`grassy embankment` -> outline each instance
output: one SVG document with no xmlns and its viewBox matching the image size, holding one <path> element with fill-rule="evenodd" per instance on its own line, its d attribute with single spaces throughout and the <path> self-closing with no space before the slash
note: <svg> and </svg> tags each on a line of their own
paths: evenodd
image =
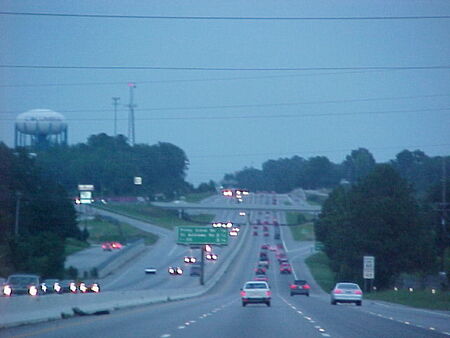
<svg viewBox="0 0 450 338">
<path fill-rule="evenodd" d="M 132 241 L 138 239 L 143 238 L 146 244 L 149 245 L 156 243 L 158 236 L 154 234 L 143 231 L 125 223 L 112 221 L 100 218 L 95 218 L 79 222 L 82 228 L 86 227 L 89 233 L 88 243 L 71 238 L 67 238 L 65 250 L 66 254 L 69 255 L 86 248 L 90 246 L 90 244 L 99 244 L 106 241 L 118 241 L 123 243 Z"/>
<path fill-rule="evenodd" d="M 148 204 L 124 204 L 110 203 L 106 205 L 98 206 L 102 209 L 109 210 L 115 212 L 162 227 L 169 229 L 173 229 L 177 226 L 194 226 L 210 224 L 214 216 L 206 214 L 193 215 L 189 216 L 191 221 L 179 219 L 177 210 L 167 210 L 155 207 Z"/>
<path fill-rule="evenodd" d="M 298 241 L 315 241 L 314 229 L 312 219 L 313 221 L 313 216 L 296 212 L 288 212 L 286 216 L 287 223 L 294 239 Z"/>
</svg>

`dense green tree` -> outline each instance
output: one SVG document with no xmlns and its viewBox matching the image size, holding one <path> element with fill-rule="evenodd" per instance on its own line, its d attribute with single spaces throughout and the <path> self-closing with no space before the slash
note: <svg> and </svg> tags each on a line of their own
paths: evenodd
<svg viewBox="0 0 450 338">
<path fill-rule="evenodd" d="M 366 176 L 373 170 L 376 164 L 375 160 L 373 156 L 366 148 L 360 148 L 356 150 L 352 150 L 351 154 L 346 156 L 345 160 L 342 164 L 342 170 L 344 171 L 345 177 L 348 181 L 352 183 L 357 181 L 357 180 Z"/>
<path fill-rule="evenodd" d="M 332 262 L 332 266 L 339 279 L 362 280 L 362 256 L 367 255 L 372 255 L 376 257 L 376 284 L 381 287 L 386 287 L 402 272 L 422 272 L 431 270 L 435 265 L 432 234 L 424 223 L 420 216 L 419 208 L 409 184 L 399 176 L 390 165 L 378 165 L 373 172 L 356 184 L 348 188 L 340 187 L 333 192 L 325 203 L 317 224 L 317 238 L 324 242 L 326 251 Z"/>
<path fill-rule="evenodd" d="M 138 144 L 132 147 L 127 143 L 127 139 L 122 135 L 114 137 L 101 133 L 101 134 L 89 136 L 87 143 L 81 143 L 73 146 L 57 147 L 50 148 L 39 152 L 37 158 L 37 162 L 48 176 L 65 186 L 73 195 L 77 194 L 77 184 L 93 184 L 95 188 L 95 196 L 100 197 L 115 195 L 146 195 L 150 196 L 156 193 L 162 193 L 169 197 L 175 196 L 194 189 L 185 182 L 186 171 L 188 167 L 188 160 L 183 150 L 170 143 L 160 143 L 153 145 Z M 139 186 L 134 186 L 133 179 L 136 175 L 143 178 L 143 184 Z"/>
<path fill-rule="evenodd" d="M 392 165 L 400 174 L 404 178 L 413 185 L 419 197 L 424 197 L 427 191 L 430 187 L 439 183 L 442 177 L 442 162 L 441 157 L 430 157 L 420 150 L 411 151 L 405 150 L 396 155 L 396 159 L 390 162 Z"/>
<path fill-rule="evenodd" d="M 0 189 L 1 193 L 0 204 L 0 230 L 3 234 L 0 238 L 0 275 L 6 275 L 15 271 L 35 272 L 44 276 L 56 275 L 60 276 L 64 268 L 64 242 L 67 237 L 81 238 L 81 233 L 77 227 L 74 207 L 62 186 L 53 181 L 36 166 L 34 157 L 29 154 L 23 149 L 12 150 L 0 143 Z M 17 205 L 21 205 L 18 214 L 19 233 L 16 237 L 14 229 L 16 210 Z"/>
</svg>

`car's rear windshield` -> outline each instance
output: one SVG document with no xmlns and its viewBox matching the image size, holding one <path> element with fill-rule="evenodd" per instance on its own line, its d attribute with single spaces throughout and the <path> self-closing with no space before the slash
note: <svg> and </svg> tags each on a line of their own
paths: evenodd
<svg viewBox="0 0 450 338">
<path fill-rule="evenodd" d="M 307 283 L 306 280 L 296 280 L 295 279 L 294 284 L 299 285 L 303 285 Z"/>
<path fill-rule="evenodd" d="M 339 288 L 346 289 L 350 289 L 354 290 L 355 289 L 359 289 L 358 285 L 349 283 L 341 283 L 336 286 Z"/>
<path fill-rule="evenodd" d="M 247 283 L 245 286 L 246 289 L 266 289 L 267 287 L 268 286 L 264 283 Z"/>
</svg>

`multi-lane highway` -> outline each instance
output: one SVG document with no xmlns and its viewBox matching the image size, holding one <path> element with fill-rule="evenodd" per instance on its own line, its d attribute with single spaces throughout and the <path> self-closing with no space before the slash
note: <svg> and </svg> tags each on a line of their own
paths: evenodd
<svg viewBox="0 0 450 338">
<path fill-rule="evenodd" d="M 318 288 L 302 260 L 311 253 L 313 243 L 293 241 L 288 227 L 281 227 L 282 241 L 274 239 L 274 225 L 268 225 L 268 237 L 264 236 L 264 223 L 286 223 L 283 212 L 254 211 L 250 217 L 250 228 L 243 246 L 230 268 L 218 284 L 207 293 L 197 298 L 116 311 L 104 316 L 77 317 L 64 320 L 7 329 L 0 331 L 1 337 L 83 337 L 87 336 L 104 337 L 294 337 L 438 337 L 450 335 L 450 314 L 445 312 L 421 310 L 379 302 L 363 301 L 363 306 L 347 305 L 330 305 L 329 296 Z M 170 277 L 164 272 L 156 276 L 143 276 L 143 268 L 150 263 L 162 268 L 179 260 L 186 254 L 186 248 L 176 246 L 169 234 L 161 243 L 130 266 L 126 267 L 106 282 L 106 287 L 112 290 L 132 287 L 139 288 L 162 288 L 197 284 L 196 279 L 188 276 Z M 244 282 L 253 279 L 262 243 L 273 246 L 282 243 L 294 268 L 296 278 L 308 280 L 312 286 L 311 297 L 289 295 L 289 284 L 295 276 L 280 274 L 274 251 L 269 251 L 270 267 L 268 271 L 269 282 L 272 290 L 272 307 L 258 304 L 242 307 L 239 292 Z M 278 203 L 287 196 L 265 194 L 251 196 L 245 203 L 264 203 L 270 206 Z M 216 203 L 233 203 L 220 197 L 215 197 Z M 219 217 L 241 217 L 235 214 L 227 214 Z"/>
</svg>

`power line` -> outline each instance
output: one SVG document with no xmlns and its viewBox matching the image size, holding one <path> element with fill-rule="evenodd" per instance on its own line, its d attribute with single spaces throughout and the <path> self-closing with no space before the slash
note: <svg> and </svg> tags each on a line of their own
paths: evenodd
<svg viewBox="0 0 450 338">
<path fill-rule="evenodd" d="M 247 21 L 356 21 L 379 20 L 413 20 L 446 19 L 450 19 L 450 16 L 446 15 L 413 16 L 369 16 L 325 17 L 264 17 L 242 16 L 165 16 L 143 15 L 122 15 L 100 14 L 59 13 L 13 12 L 1 11 L 0 15 L 21 16 L 32 16 L 55 17 L 86 18 L 126 19 L 140 19 L 163 20 L 224 20 Z"/>
<path fill-rule="evenodd" d="M 192 79 L 155 80 L 143 81 L 135 81 L 136 85 L 159 83 L 172 83 L 195 82 L 225 81 L 247 80 L 260 79 L 286 78 L 297 77 L 322 76 L 325 75 L 358 74 L 385 72 L 390 70 L 364 70 L 360 71 L 350 71 L 328 72 L 312 73 L 281 75 L 253 76 L 242 76 L 236 77 Z M 110 85 L 123 85 L 129 83 L 126 81 L 118 81 L 116 82 L 86 82 L 64 83 L 53 83 L 31 84 L 0 84 L 0 88 L 32 87 L 45 87 L 56 86 L 60 87 L 75 86 L 87 86 Z"/>
<path fill-rule="evenodd" d="M 337 113 L 308 113 L 286 114 L 258 115 L 236 115 L 232 116 L 228 115 L 216 116 L 201 116 L 179 117 L 159 117 L 137 118 L 134 120 L 143 121 L 153 121 L 162 120 L 166 121 L 175 120 L 181 120 L 185 121 L 190 120 L 222 120 L 245 119 L 271 119 L 292 118 L 315 117 L 345 116 L 356 115 L 372 115 L 395 114 L 409 113 L 430 112 L 449 111 L 450 107 L 442 107 L 440 108 L 412 109 L 402 110 L 372 111 L 349 112 Z M 66 118 L 67 121 L 110 121 L 112 117 L 104 118 L 94 118 Z M 14 118 L 1 119 L 4 120 L 14 121 Z M 124 117 L 117 120 L 126 120 Z"/>
<path fill-rule="evenodd" d="M 450 94 L 430 94 L 428 95 L 422 95 L 400 96 L 386 97 L 364 98 L 333 100 L 302 101 L 294 102 L 279 102 L 273 103 L 251 104 L 216 105 L 206 106 L 183 106 L 163 107 L 141 108 L 135 111 L 160 111 L 183 110 L 197 110 L 220 109 L 229 109 L 252 108 L 277 107 L 282 106 L 310 105 L 321 104 L 336 104 L 340 103 L 363 102 L 398 100 L 443 97 L 448 97 Z M 71 109 L 69 110 L 57 110 L 61 113 L 83 113 L 106 112 L 110 109 Z M 22 113 L 17 111 L 0 111 L 0 114 L 17 114 Z"/>
<path fill-rule="evenodd" d="M 59 66 L 51 65 L 26 65 L 0 64 L 0 68 L 29 69 L 47 69 L 70 70 L 161 70 L 184 71 L 268 71 L 333 71 L 344 70 L 342 71 L 367 70 L 435 70 L 450 69 L 450 65 L 415 66 L 371 66 L 349 67 L 200 67 L 196 66 L 190 67 L 179 67 L 157 66 L 86 66 L 64 65 Z"/>
</svg>

